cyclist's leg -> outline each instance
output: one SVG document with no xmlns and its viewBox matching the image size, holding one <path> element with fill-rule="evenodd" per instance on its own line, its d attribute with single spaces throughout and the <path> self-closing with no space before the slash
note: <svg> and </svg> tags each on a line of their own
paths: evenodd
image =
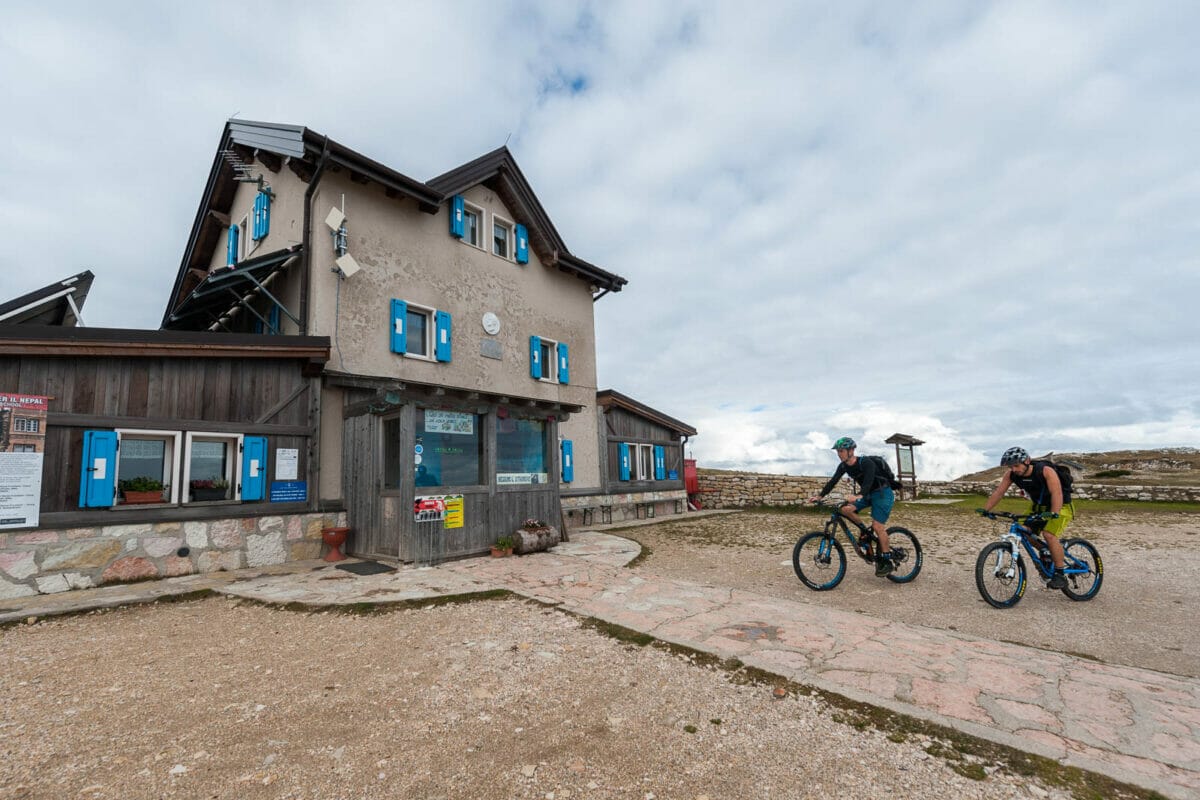
<svg viewBox="0 0 1200 800">
<path fill-rule="evenodd" d="M 839 509 L 841 514 L 856 524 L 861 526 L 863 523 L 857 512 L 862 510 L 864 506 L 859 504 L 861 500 L 859 501 L 844 503 Z"/>
<path fill-rule="evenodd" d="M 1048 520 L 1046 525 L 1042 532 L 1045 541 L 1051 553 L 1056 569 L 1060 571 L 1064 568 L 1065 558 L 1060 539 L 1067 526 L 1073 518 L 1073 505 L 1065 504 L 1060 511 L 1058 518 Z"/>
<path fill-rule="evenodd" d="M 889 518 L 895 499 L 894 491 L 888 487 L 883 487 L 872 493 L 868 499 L 871 507 L 872 527 L 874 532 L 879 540 L 881 553 L 885 554 L 890 553 L 889 537 L 886 530 L 886 524 Z"/>
</svg>

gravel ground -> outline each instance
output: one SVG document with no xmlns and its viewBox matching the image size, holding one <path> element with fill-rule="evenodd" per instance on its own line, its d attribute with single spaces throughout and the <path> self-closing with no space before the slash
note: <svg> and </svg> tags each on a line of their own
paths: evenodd
<svg viewBox="0 0 1200 800">
<path fill-rule="evenodd" d="M 814 593 L 797 580 L 791 562 L 792 548 L 801 533 L 820 529 L 826 517 L 807 513 L 740 513 L 613 531 L 643 543 L 651 552 L 636 568 L 657 574 L 722 585 L 887 618 L 1080 655 L 1108 663 L 1140 667 L 1200 678 L 1200 628 L 1194 621 L 1200 601 L 1200 515 L 1156 512 L 1082 513 L 1070 526 L 1067 534 L 1088 539 L 1098 548 L 1105 567 L 1102 589 L 1092 601 L 1075 602 L 1031 579 L 1025 595 L 1014 609 L 996 610 L 984 602 L 975 586 L 974 567 L 979 551 L 1001 533 L 997 524 L 955 507 L 899 504 L 889 523 L 911 529 L 921 542 L 926 558 L 920 575 L 912 584 L 898 585 L 874 577 L 872 568 L 847 550 L 850 561 L 844 581 L 832 591 Z"/>
<path fill-rule="evenodd" d="M 955 742 L 882 732 L 814 696 L 792 693 L 778 700 L 771 686 L 740 682 L 737 675 L 666 650 L 623 643 L 562 612 L 515 599 L 491 600 L 362 616 L 294 612 L 220 597 L 59 618 L 0 629 L 0 798 L 289 798 L 293 800 L 392 798 L 663 798 L 1067 798 L 1067 791 L 992 762 L 954 753 Z M 1140 627 L 1155 609 L 1182 619 L 1183 609 L 1155 594 L 1172 587 L 1188 607 L 1196 608 L 1195 588 L 1155 574 L 1171 563 L 1157 544 L 1160 527 L 1118 521 L 1095 537 L 1109 566 L 1102 595 L 1090 604 L 1072 604 L 1060 594 L 1032 593 L 1014 611 L 996 612 L 975 601 L 973 582 L 958 575 L 987 537 L 937 533 L 941 510 L 918 524 L 931 555 L 913 588 L 877 582 L 860 562 L 835 592 L 812 594 L 790 576 L 790 549 L 797 523 L 815 521 L 788 515 L 731 515 L 625 531 L 655 548 L 638 568 L 711 582 L 720 582 L 929 624 L 937 607 L 945 626 L 1019 640 L 1043 614 L 1070 613 L 1070 628 L 1094 616 L 1091 652 L 1102 658 L 1117 640 L 1099 635 L 1103 619 L 1124 629 Z M 1196 539 L 1170 528 L 1166 540 L 1194 560 Z M 1170 638 L 1191 655 L 1199 651 L 1194 632 L 1173 630 Z M 1172 652 L 1160 646 L 1154 654 L 1126 654 L 1125 661 L 1171 662 Z M 1121 574 L 1138 568 L 1138 586 L 1123 590 Z M 938 607 L 951 594 L 960 608 Z"/>
</svg>

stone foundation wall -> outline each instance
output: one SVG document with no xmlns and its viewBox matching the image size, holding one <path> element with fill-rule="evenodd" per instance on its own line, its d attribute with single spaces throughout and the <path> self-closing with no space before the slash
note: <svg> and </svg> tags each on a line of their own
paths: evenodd
<svg viewBox="0 0 1200 800">
<path fill-rule="evenodd" d="M 317 558 L 322 550 L 321 528 L 347 524 L 345 512 L 210 520 L 102 526 L 55 530 L 12 531 L 0 533 L 0 599 L 98 586 L 103 584 L 243 568 Z"/>
<path fill-rule="evenodd" d="M 683 489 L 662 491 L 567 497 L 561 497 L 561 506 L 568 531 L 591 525 L 614 523 L 639 519 L 656 518 L 685 513 L 687 509 L 687 495 Z"/>
<path fill-rule="evenodd" d="M 764 506 L 785 506 L 798 504 L 818 493 L 828 479 L 824 477 L 776 475 L 732 472 L 699 474 L 700 502 L 704 508 L 722 509 Z M 1200 487 L 1093 484 L 1076 482 L 1073 486 L 1073 496 L 1080 499 L 1098 499 L 1151 501 L 1200 502 Z M 975 494 L 988 495 L 995 489 L 996 483 L 962 482 L 922 482 L 917 485 L 920 496 L 936 496 L 960 494 Z"/>
</svg>

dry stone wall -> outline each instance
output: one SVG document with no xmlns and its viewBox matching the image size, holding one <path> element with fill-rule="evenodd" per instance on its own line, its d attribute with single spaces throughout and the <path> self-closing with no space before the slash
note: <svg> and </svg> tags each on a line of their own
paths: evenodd
<svg viewBox="0 0 1200 800">
<path fill-rule="evenodd" d="M 754 473 L 705 471 L 699 475 L 700 503 L 704 508 L 723 509 L 795 505 L 818 493 L 828 479 L 827 477 L 775 475 Z M 1074 497 L 1081 499 L 1099 499 L 1147 501 L 1200 502 L 1200 487 L 1127 485 L 1074 483 Z M 940 496 L 962 494 L 990 495 L 996 483 L 946 481 L 918 483 L 919 496 Z M 837 489 L 851 490 L 847 483 Z"/>
<path fill-rule="evenodd" d="M 322 545 L 321 528 L 346 525 L 343 513 L 284 515 L 245 518 L 100 526 L 58 530 L 13 531 L 0 533 L 0 600 L 98 586 L 104 584 L 269 565 L 319 557 Z"/>
</svg>

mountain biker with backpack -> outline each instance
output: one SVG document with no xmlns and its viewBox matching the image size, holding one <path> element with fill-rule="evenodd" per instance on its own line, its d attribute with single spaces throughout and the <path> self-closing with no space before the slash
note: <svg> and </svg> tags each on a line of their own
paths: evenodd
<svg viewBox="0 0 1200 800">
<path fill-rule="evenodd" d="M 860 456 L 855 455 L 856 443 L 851 437 L 841 437 L 833 444 L 840 462 L 835 472 L 818 495 L 811 497 L 809 502 L 815 502 L 826 495 L 832 490 L 843 475 L 848 475 L 858 484 L 861 494 L 850 497 L 839 509 L 842 514 L 858 525 L 863 524 L 857 513 L 869 506 L 871 510 L 872 529 L 879 542 L 879 552 L 876 559 L 875 575 L 880 577 L 888 575 L 894 568 L 886 525 L 895 501 L 891 471 L 885 460 L 878 456 Z"/>
<path fill-rule="evenodd" d="M 1031 513 L 1047 513 L 1051 518 L 1044 523 L 1042 534 L 1054 562 L 1055 572 L 1048 585 L 1052 590 L 1066 587 L 1066 579 L 1062 572 L 1064 565 L 1064 553 L 1059 537 L 1073 517 L 1073 506 L 1071 494 L 1072 483 L 1069 469 L 1064 465 L 1057 465 L 1048 460 L 1032 460 L 1025 449 L 1013 446 L 1003 453 L 1000 464 L 1008 469 L 981 511 L 988 512 L 998 503 L 1011 485 L 1016 484 L 1032 502 Z"/>
</svg>

